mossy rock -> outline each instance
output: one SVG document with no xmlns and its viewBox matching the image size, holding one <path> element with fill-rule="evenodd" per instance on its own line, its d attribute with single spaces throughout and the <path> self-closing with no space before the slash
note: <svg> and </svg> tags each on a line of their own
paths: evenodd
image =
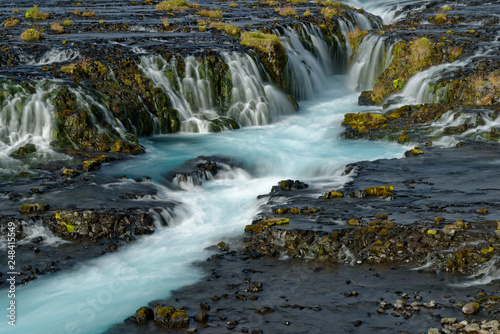
<svg viewBox="0 0 500 334">
<path fill-rule="evenodd" d="M 42 213 L 46 212 L 50 210 L 50 206 L 48 204 L 38 203 L 26 203 L 23 205 L 21 205 L 19 209 L 20 213 L 26 214 L 35 213 Z"/>
<path fill-rule="evenodd" d="M 275 83 L 280 87 L 284 88 L 286 84 L 284 75 L 286 66 L 288 60 L 285 48 L 282 45 L 278 37 L 273 34 L 267 34 L 260 31 L 255 31 L 251 32 L 245 32 L 241 34 L 241 44 L 253 48 L 258 54 L 261 61 Z"/>
<path fill-rule="evenodd" d="M 344 194 L 338 191 L 326 191 L 323 197 L 326 199 L 335 198 L 340 198 L 344 197 Z"/>
<path fill-rule="evenodd" d="M 159 305 L 157 305 L 153 311 L 154 319 L 155 322 L 159 322 L 164 324 L 168 324 L 171 319 L 171 316 L 174 314 L 175 310 L 173 307 L 167 307 Z"/>
<path fill-rule="evenodd" d="M 364 191 L 364 195 L 367 196 L 381 196 L 385 198 L 385 197 L 392 196 L 394 191 L 394 186 L 390 185 L 385 185 L 387 186 L 370 187 L 365 189 Z"/>
<path fill-rule="evenodd" d="M 246 225 L 245 228 L 245 232 L 249 232 L 252 233 L 257 234 L 261 233 L 263 229 L 262 226 L 256 225 Z"/>
<path fill-rule="evenodd" d="M 272 217 L 270 218 L 264 219 L 258 222 L 258 225 L 263 227 L 268 228 L 272 226 L 277 225 L 289 224 L 289 218 L 276 218 Z"/>
</svg>

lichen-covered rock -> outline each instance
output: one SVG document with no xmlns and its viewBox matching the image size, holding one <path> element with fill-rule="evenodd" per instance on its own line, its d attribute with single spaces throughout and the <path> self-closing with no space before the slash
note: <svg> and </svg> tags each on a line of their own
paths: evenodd
<svg viewBox="0 0 500 334">
<path fill-rule="evenodd" d="M 122 212 L 114 213 L 98 212 L 90 210 L 77 211 L 67 210 L 59 210 L 54 213 L 53 217 L 48 220 L 47 224 L 54 234 L 64 238 L 79 239 L 81 238 L 95 240 L 105 238 L 118 237 L 122 239 L 133 238 L 134 235 L 150 234 L 154 232 L 153 218 L 148 213 L 130 213 Z"/>
<path fill-rule="evenodd" d="M 22 205 L 21 205 L 19 209 L 19 212 L 24 214 L 37 213 L 42 213 L 46 212 L 50 210 L 50 206 L 48 204 L 40 203 L 26 203 Z"/>
<path fill-rule="evenodd" d="M 469 302 L 462 307 L 462 312 L 465 314 L 474 314 L 478 312 L 480 307 L 479 303 L 475 302 Z"/>
<path fill-rule="evenodd" d="M 139 308 L 136 312 L 134 316 L 129 317 L 127 320 L 133 322 L 140 324 L 144 324 L 148 322 L 149 321 L 154 319 L 154 311 L 149 308 L 144 306 L 144 307 Z"/>
<path fill-rule="evenodd" d="M 272 76 L 274 82 L 281 87 L 285 87 L 285 77 L 284 79 L 285 68 L 288 60 L 285 48 L 282 45 L 278 37 L 274 34 L 269 33 L 267 34 L 260 31 L 255 31 L 251 32 L 245 32 L 241 34 L 241 44 L 252 48 L 256 51 L 269 74 Z"/>
</svg>

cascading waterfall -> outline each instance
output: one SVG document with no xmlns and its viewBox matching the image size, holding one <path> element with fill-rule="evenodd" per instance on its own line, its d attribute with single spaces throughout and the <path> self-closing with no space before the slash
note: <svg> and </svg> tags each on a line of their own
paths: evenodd
<svg viewBox="0 0 500 334">
<path fill-rule="evenodd" d="M 186 68 L 185 78 L 181 78 L 177 70 L 177 60 L 173 58 L 170 62 L 158 56 L 145 56 L 141 58 L 139 66 L 146 76 L 153 81 L 156 86 L 162 89 L 169 98 L 173 109 L 178 111 L 181 122 L 181 131 L 186 132 L 209 132 L 209 120 L 217 117 L 218 113 L 212 99 L 213 94 L 207 78 L 203 78 L 198 70 L 201 65 L 194 57 L 188 57 L 184 60 Z"/>
<path fill-rule="evenodd" d="M 21 63 L 22 61 L 29 65 L 35 65 L 39 66 L 44 65 L 55 63 L 66 62 L 74 60 L 80 57 L 80 52 L 74 49 L 68 48 L 60 49 L 62 48 L 55 48 L 45 52 L 41 57 L 37 58 L 34 54 L 24 55 L 20 56 Z"/>
<path fill-rule="evenodd" d="M 78 106 L 80 110 L 84 110 L 88 113 L 92 120 L 93 125 L 97 127 L 98 131 L 101 133 L 106 133 L 109 131 L 102 126 L 101 126 L 97 120 L 99 118 L 94 114 L 96 110 L 104 119 L 122 138 L 126 138 L 127 134 L 127 130 L 123 124 L 120 120 L 113 116 L 108 106 L 100 102 L 99 98 L 94 96 L 90 93 L 85 91 L 80 87 L 70 88 L 71 93 L 73 93 Z"/>
<path fill-rule="evenodd" d="M 347 83 L 350 88 L 356 91 L 363 91 L 372 89 L 377 78 L 390 64 L 392 60 L 392 52 L 393 44 L 389 43 L 386 38 L 377 34 L 371 34 L 366 36 L 360 44 L 356 55 L 355 55 L 348 73 Z"/>
<path fill-rule="evenodd" d="M 465 59 L 457 60 L 452 63 L 446 63 L 431 67 L 414 75 L 405 85 L 403 91 L 397 94 L 395 94 L 403 97 L 401 101 L 399 101 L 398 105 L 413 104 L 432 103 L 445 102 L 447 98 L 447 87 L 442 87 L 438 89 L 433 88 L 442 77 L 446 77 L 449 72 L 454 72 L 461 68 L 466 68 L 474 58 L 496 56 L 500 47 L 500 34 L 498 34 L 494 42 L 480 48 L 471 56 Z"/>
<path fill-rule="evenodd" d="M 22 163 L 11 156 L 20 148 L 31 144 L 31 149 L 29 149 L 37 152 L 31 152 L 34 158 L 41 159 L 51 156 L 62 158 L 52 150 L 50 144 L 54 136 L 54 128 L 55 122 L 54 107 L 51 101 L 52 93 L 57 89 L 57 85 L 46 82 L 38 83 L 32 91 L 19 85 L 5 80 L 2 84 L 2 91 L 0 95 L 1 108 L 0 113 L 0 170 L 2 173 L 16 171 L 15 167 L 22 167 Z"/>
<path fill-rule="evenodd" d="M 272 85 L 264 83 L 259 73 L 258 67 L 251 57 L 247 55 L 231 54 L 225 54 L 224 58 L 230 69 L 232 81 L 232 95 L 231 107 L 229 108 L 228 115 L 233 116 L 243 126 L 259 125 L 269 124 L 273 117 L 279 115 L 283 115 L 291 113 L 295 108 L 286 96 Z"/>
<path fill-rule="evenodd" d="M 289 28 L 283 29 L 283 34 L 278 31 L 274 31 L 280 38 L 281 43 L 287 51 L 288 60 L 286 68 L 286 90 L 298 100 L 310 99 L 324 87 L 327 77 L 333 74 L 339 66 L 337 63 L 341 58 L 343 63 L 346 58 L 336 55 L 341 49 L 338 39 L 335 48 L 327 44 L 326 39 L 319 28 L 313 25 L 301 24 L 301 29 Z"/>
<path fill-rule="evenodd" d="M 266 83 L 261 77 L 259 69 L 253 59 L 249 55 L 231 54 L 224 54 L 223 58 L 229 67 L 228 77 L 232 84 L 232 89 L 230 95 L 230 101 L 225 101 L 229 107 L 225 108 L 216 104 L 214 94 L 210 85 L 210 81 L 207 75 L 209 69 L 193 57 L 184 58 L 185 70 L 184 78 L 180 76 L 177 70 L 177 61 L 174 59 L 169 62 L 157 56 L 142 57 L 140 67 L 147 77 L 151 79 L 157 87 L 161 88 L 169 98 L 173 108 L 178 111 L 181 122 L 181 132 L 211 132 L 212 120 L 231 115 L 241 126 L 251 126 L 269 124 L 274 116 L 288 114 L 294 110 L 293 105 L 287 97 L 273 86 Z"/>
</svg>

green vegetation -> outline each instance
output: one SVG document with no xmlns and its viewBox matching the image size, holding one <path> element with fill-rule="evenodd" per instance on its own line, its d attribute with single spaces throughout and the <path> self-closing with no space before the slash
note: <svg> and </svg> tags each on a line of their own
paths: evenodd
<svg viewBox="0 0 500 334">
<path fill-rule="evenodd" d="M 215 18 L 221 18 L 223 17 L 222 12 L 221 10 L 213 10 L 203 9 L 199 11 L 196 14 L 206 17 Z"/>
<path fill-rule="evenodd" d="M 272 34 L 265 34 L 259 31 L 254 31 L 252 32 L 246 32 L 242 33 L 241 38 L 241 44 L 247 46 L 251 47 L 259 51 L 263 52 L 268 53 L 272 52 L 273 48 L 278 45 L 281 46 L 279 39 L 276 35 Z"/>
<path fill-rule="evenodd" d="M 357 25 L 355 29 L 356 30 L 347 32 L 347 36 L 352 50 L 353 55 L 355 55 L 363 38 L 368 34 L 368 31 L 361 30 Z"/>
<path fill-rule="evenodd" d="M 27 11 L 25 16 L 29 19 L 42 20 L 46 20 L 50 15 L 49 13 L 45 13 L 41 12 L 37 5 L 34 5 L 32 8 Z"/>
<path fill-rule="evenodd" d="M 202 32 L 204 32 L 206 30 L 206 26 L 202 25 L 199 26 L 199 31 Z"/>
<path fill-rule="evenodd" d="M 310 9 L 308 9 L 304 12 L 303 16 L 306 17 L 310 16 L 311 14 L 311 13 Z"/>
<path fill-rule="evenodd" d="M 98 14 L 94 11 L 84 11 L 81 15 L 85 17 L 93 17 L 97 15 Z"/>
<path fill-rule="evenodd" d="M 164 27 L 167 28 L 170 26 L 170 22 L 168 18 L 166 17 L 162 17 L 161 20 Z"/>
<path fill-rule="evenodd" d="M 232 37 L 239 38 L 241 34 L 241 32 L 240 28 L 234 25 L 227 25 L 226 24 L 225 29 L 226 34 Z"/>
<path fill-rule="evenodd" d="M 437 24 L 442 24 L 446 23 L 448 19 L 446 14 L 443 12 L 439 12 L 434 19 L 434 22 Z"/>
<path fill-rule="evenodd" d="M 62 22 L 62 25 L 65 26 L 70 26 L 72 25 L 72 21 L 70 20 L 66 20 Z"/>
<path fill-rule="evenodd" d="M 231 8 L 235 8 L 239 5 L 235 2 L 231 2 L 230 4 L 229 2 L 229 7 Z"/>
<path fill-rule="evenodd" d="M 33 41 L 38 40 L 44 38 L 43 36 L 38 30 L 34 29 L 29 29 L 27 30 L 21 34 L 21 39 L 24 41 Z"/>
<path fill-rule="evenodd" d="M 14 27 L 18 25 L 20 21 L 20 20 L 13 18 L 15 17 L 11 17 L 7 19 L 7 20 L 3 22 L 4 27 L 6 28 L 10 27 Z"/>
<path fill-rule="evenodd" d="M 57 33 L 63 33 L 64 31 L 64 27 L 58 22 L 53 22 L 51 25 L 51 30 L 55 31 Z"/>
<path fill-rule="evenodd" d="M 184 0 L 170 0 L 166 1 L 163 1 L 156 5 L 155 9 L 158 11 L 165 11 L 180 10 L 185 9 L 192 8 L 191 4 L 188 1 Z"/>
<path fill-rule="evenodd" d="M 328 20 L 332 19 L 333 17 L 338 15 L 338 11 L 336 9 L 328 7 L 321 9 L 320 13 L 323 15 L 324 15 L 325 19 Z"/>
<path fill-rule="evenodd" d="M 279 14 L 281 16 L 285 17 L 289 16 L 293 16 L 297 15 L 297 12 L 290 6 L 286 6 L 288 7 L 281 8 L 277 8 L 276 10 Z"/>
</svg>

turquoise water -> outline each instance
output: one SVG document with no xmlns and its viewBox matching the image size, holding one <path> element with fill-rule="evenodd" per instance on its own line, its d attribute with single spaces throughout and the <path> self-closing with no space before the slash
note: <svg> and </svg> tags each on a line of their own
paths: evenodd
<svg viewBox="0 0 500 334">
<path fill-rule="evenodd" d="M 170 228 L 161 228 L 153 235 L 141 238 L 136 242 L 104 257 L 89 261 L 70 271 L 40 278 L 26 286 L 19 286 L 15 301 L 19 305 L 17 327 L 2 328 L 3 333 L 17 332 L 66 333 L 98 333 L 130 316 L 139 307 L 154 299 L 167 297 L 170 291 L 201 279 L 201 272 L 191 264 L 210 255 L 205 248 L 227 238 L 242 235 L 244 228 L 259 211 L 258 195 L 268 193 L 273 185 L 283 179 L 297 179 L 318 186 L 340 187 L 348 178 L 340 175 L 345 165 L 359 160 L 400 157 L 407 148 L 394 143 L 340 140 L 339 135 L 342 131 L 341 123 L 344 113 L 369 110 L 357 105 L 357 94 L 349 92 L 345 87 L 345 76 L 336 76 L 331 79 L 328 90 L 313 100 L 301 103 L 299 113 L 277 119 L 270 125 L 211 134 L 184 134 L 160 136 L 142 139 L 148 153 L 106 168 L 102 172 L 118 176 L 125 174 L 131 177 L 150 176 L 160 192 L 156 199 L 160 208 L 163 201 L 174 200 L 181 203 L 173 212 L 162 212 L 170 221 Z M 204 182 L 203 186 L 186 186 L 181 190 L 173 190 L 164 186 L 163 174 L 198 155 L 225 155 L 243 163 L 243 169 L 232 169 L 213 180 Z M 115 187 L 127 187 L 129 180 L 116 182 Z M 6 305 L 6 294 L 1 294 L 1 305 Z"/>
</svg>

